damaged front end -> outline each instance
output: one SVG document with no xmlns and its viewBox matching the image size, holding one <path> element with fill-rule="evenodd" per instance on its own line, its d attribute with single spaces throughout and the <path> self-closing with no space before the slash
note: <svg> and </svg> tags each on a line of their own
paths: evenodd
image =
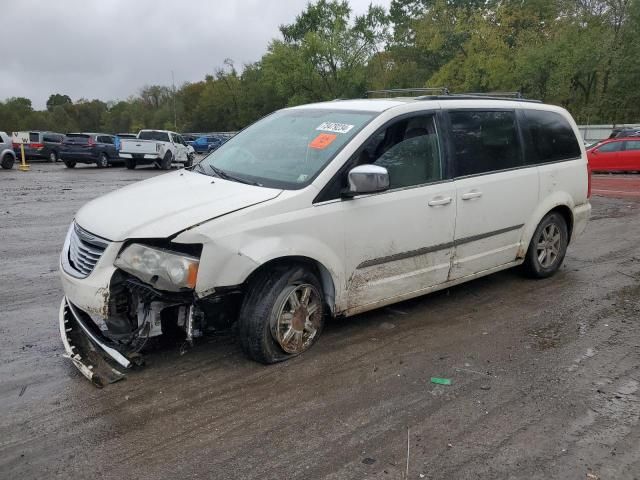
<svg viewBox="0 0 640 480">
<path fill-rule="evenodd" d="M 144 244 L 134 243 L 119 246 L 110 256 L 109 246 L 105 244 L 104 254 L 97 257 L 86 273 L 76 267 L 79 255 L 89 255 L 97 241 L 86 232 L 79 230 L 85 236 L 79 240 L 73 237 L 79 229 L 72 226 L 71 236 L 63 252 L 62 275 L 71 275 L 66 280 L 62 277 L 66 295 L 61 302 L 59 317 L 60 331 L 66 354 L 83 375 L 99 387 L 115 382 L 125 377 L 124 370 L 144 364 L 141 351 L 161 336 L 180 348 L 182 353 L 204 332 L 228 327 L 234 319 L 240 296 L 240 289 L 224 289 L 204 298 L 199 298 L 194 290 L 201 246 L 176 245 L 166 241 L 149 241 Z M 93 274 L 98 277 L 102 275 L 108 286 L 97 293 L 82 278 L 98 280 L 90 276 L 100 257 L 111 266 Z M 100 306 L 82 306 L 87 297 L 95 299 L 100 297 Z M 75 303 L 74 296 L 79 298 L 81 303 Z"/>
</svg>

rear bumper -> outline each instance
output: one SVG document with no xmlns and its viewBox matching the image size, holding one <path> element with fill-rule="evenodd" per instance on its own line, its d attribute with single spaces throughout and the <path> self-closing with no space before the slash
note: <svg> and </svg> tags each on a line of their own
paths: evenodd
<svg viewBox="0 0 640 480">
<path fill-rule="evenodd" d="M 81 163 L 95 163 L 97 160 L 97 156 L 90 152 L 76 152 L 62 151 L 60 153 L 60 157 L 65 160 L 70 160 L 75 161 Z"/>
<path fill-rule="evenodd" d="M 134 153 L 120 152 L 119 154 L 120 158 L 125 159 L 133 159 L 137 162 L 143 163 L 145 161 L 149 163 L 159 160 L 158 154 L 140 154 Z"/>
<path fill-rule="evenodd" d="M 124 378 L 123 374 L 111 366 L 111 363 L 115 363 L 121 367 L 128 368 L 132 367 L 132 362 L 105 339 L 89 323 L 88 317 L 63 296 L 59 311 L 59 329 L 65 351 L 65 355 L 84 376 L 97 386 L 101 387 L 108 383 L 112 383 Z"/>
<path fill-rule="evenodd" d="M 590 203 L 586 202 L 573 208 L 573 225 L 572 238 L 575 238 L 583 233 L 590 217 L 592 207 Z"/>
</svg>

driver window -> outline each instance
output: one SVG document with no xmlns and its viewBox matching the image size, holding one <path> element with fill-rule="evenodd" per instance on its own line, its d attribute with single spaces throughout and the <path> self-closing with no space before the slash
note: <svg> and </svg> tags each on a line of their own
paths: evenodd
<svg viewBox="0 0 640 480">
<path fill-rule="evenodd" d="M 442 180 L 442 168 L 440 151 L 434 114 L 402 119 L 392 124 L 382 131 L 371 137 L 359 155 L 358 164 L 370 163 L 384 167 L 389 173 L 390 189 L 401 188 L 424 184 Z"/>
<path fill-rule="evenodd" d="M 434 113 L 401 119 L 392 123 L 369 138 L 347 163 L 342 175 L 333 179 L 321 195 L 317 201 L 324 201 L 340 198 L 340 192 L 347 187 L 347 173 L 353 167 L 364 164 L 374 164 L 386 168 L 389 173 L 390 189 L 394 189 L 420 185 L 438 181 L 444 179 L 441 156 Z"/>
</svg>

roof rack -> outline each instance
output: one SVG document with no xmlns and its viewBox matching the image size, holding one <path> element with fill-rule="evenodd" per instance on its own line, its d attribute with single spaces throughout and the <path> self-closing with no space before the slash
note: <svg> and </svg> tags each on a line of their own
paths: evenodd
<svg viewBox="0 0 640 480">
<path fill-rule="evenodd" d="M 428 87 L 426 88 L 406 88 L 392 89 L 372 90 L 366 92 L 367 98 L 381 98 L 400 97 L 404 96 L 413 97 L 418 100 L 460 100 L 469 99 L 504 100 L 506 99 L 516 101 L 537 103 L 541 103 L 541 100 L 527 99 L 519 91 L 511 92 L 477 92 L 451 93 L 447 87 Z"/>
<path fill-rule="evenodd" d="M 434 95 L 449 95 L 449 90 L 445 87 L 435 87 L 431 88 L 409 88 L 387 89 L 366 91 L 367 98 L 388 98 L 394 96 L 396 97 L 401 96 L 408 96 L 415 97 L 417 93 L 419 96 Z"/>
</svg>

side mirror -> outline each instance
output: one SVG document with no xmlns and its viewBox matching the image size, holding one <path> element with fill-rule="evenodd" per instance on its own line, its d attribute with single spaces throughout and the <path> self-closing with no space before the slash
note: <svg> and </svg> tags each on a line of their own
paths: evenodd
<svg viewBox="0 0 640 480">
<path fill-rule="evenodd" d="M 345 192 L 346 196 L 354 196 L 358 194 L 374 193 L 384 191 L 389 188 L 389 175 L 387 169 L 380 166 L 370 164 L 366 164 L 355 167 L 348 172 L 348 190 Z"/>
</svg>

